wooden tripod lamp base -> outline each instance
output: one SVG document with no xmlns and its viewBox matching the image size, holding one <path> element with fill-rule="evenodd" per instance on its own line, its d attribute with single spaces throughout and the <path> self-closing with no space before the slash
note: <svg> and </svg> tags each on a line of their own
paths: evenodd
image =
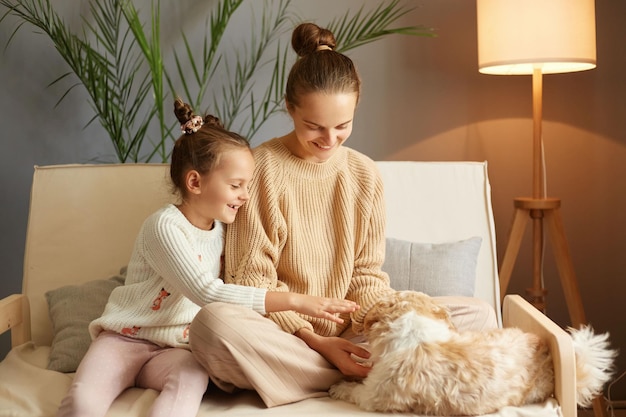
<svg viewBox="0 0 626 417">
<path fill-rule="evenodd" d="M 506 292 L 528 219 L 533 219 L 533 285 L 527 291 L 530 300 L 539 310 L 544 311 L 546 291 L 543 286 L 543 278 L 544 224 L 552 246 L 572 324 L 575 328 L 586 323 L 583 307 L 564 231 L 560 210 L 560 199 L 546 198 L 542 134 L 542 74 L 554 74 L 588 70 L 596 67 L 595 28 L 595 0 L 582 0 L 575 2 L 564 0 L 552 0 L 549 8 L 543 0 L 532 0 L 503 2 L 499 0 L 477 0 L 477 15 L 479 72 L 486 74 L 503 75 L 532 75 L 533 109 L 533 198 L 518 198 L 514 200 L 515 210 L 512 227 L 500 271 L 500 288 L 502 297 Z M 606 413 L 602 406 L 602 396 L 593 401 L 595 417 L 605 417 Z"/>
<path fill-rule="evenodd" d="M 528 219 L 533 219 L 533 286 L 526 291 L 531 303 L 540 310 L 545 312 L 545 299 L 546 291 L 543 286 L 542 277 L 543 227 L 547 225 L 547 234 L 553 246 L 553 250 L 572 326 L 577 328 L 586 323 L 584 310 L 566 238 L 560 210 L 561 202 L 558 198 L 515 198 L 514 202 L 515 212 L 509 238 L 499 273 L 501 297 L 505 296 L 522 240 Z M 593 408 L 595 417 L 608 417 L 606 405 L 603 396 L 598 396 L 593 401 Z"/>
<path fill-rule="evenodd" d="M 586 322 L 584 310 L 566 238 L 560 210 L 561 200 L 556 198 L 515 198 L 514 202 L 515 212 L 509 238 L 500 270 L 500 285 L 501 297 L 505 296 L 513 269 L 521 244 L 526 227 L 528 219 L 533 219 L 533 286 L 526 291 L 531 303 L 541 311 L 545 311 L 545 297 L 546 291 L 543 286 L 542 273 L 542 259 L 544 226 L 546 226 L 547 234 L 551 243 L 571 321 L 573 327 L 578 327 Z"/>
</svg>

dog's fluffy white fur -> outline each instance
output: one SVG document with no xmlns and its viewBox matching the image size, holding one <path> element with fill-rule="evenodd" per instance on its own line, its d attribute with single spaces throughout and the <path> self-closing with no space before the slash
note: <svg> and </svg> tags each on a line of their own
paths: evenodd
<svg viewBox="0 0 626 417">
<path fill-rule="evenodd" d="M 369 411 L 408 412 L 431 415 L 480 415 L 494 412 L 505 406 L 515 406 L 542 401 L 552 395 L 554 386 L 553 364 L 547 345 L 537 336 L 514 328 L 496 329 L 478 332 L 469 331 L 457 332 L 451 323 L 447 309 L 423 293 L 402 290 L 377 303 L 366 315 L 364 321 L 364 332 L 369 341 L 373 366 L 368 376 L 361 382 L 343 381 L 330 387 L 330 397 L 349 401 Z M 577 330 L 569 329 L 575 345 L 577 402 L 586 407 L 596 395 L 601 394 L 604 384 L 610 379 L 616 351 L 609 349 L 608 334 L 596 335 L 589 326 Z"/>
</svg>

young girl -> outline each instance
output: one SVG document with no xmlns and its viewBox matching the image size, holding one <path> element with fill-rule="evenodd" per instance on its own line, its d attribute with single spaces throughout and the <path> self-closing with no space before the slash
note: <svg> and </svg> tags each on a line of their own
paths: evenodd
<svg viewBox="0 0 626 417">
<path fill-rule="evenodd" d="M 182 201 L 178 205 L 169 204 L 148 217 L 139 232 L 128 268 L 125 285 L 117 288 L 112 292 L 102 316 L 91 323 L 89 329 L 93 341 L 78 369 L 68 394 L 61 404 L 58 416 L 104 416 L 115 398 L 128 388 L 134 386 L 154 389 L 161 392 L 149 411 L 149 416 L 195 416 L 208 383 L 208 373 L 195 361 L 189 350 L 189 325 L 202 306 L 217 301 L 237 304 L 263 315 L 272 312 L 293 309 L 304 314 L 338 322 L 343 321 L 334 314 L 352 312 L 358 307 L 355 303 L 342 300 L 226 284 L 219 278 L 224 238 L 224 224 L 232 223 L 239 208 L 249 199 L 248 188 L 254 169 L 254 161 L 247 141 L 238 135 L 224 129 L 217 118 L 211 116 L 201 117 L 194 114 L 189 106 L 178 99 L 175 103 L 175 112 L 184 133 L 176 142 L 173 149 L 170 173 L 174 188 L 180 195 Z"/>
</svg>

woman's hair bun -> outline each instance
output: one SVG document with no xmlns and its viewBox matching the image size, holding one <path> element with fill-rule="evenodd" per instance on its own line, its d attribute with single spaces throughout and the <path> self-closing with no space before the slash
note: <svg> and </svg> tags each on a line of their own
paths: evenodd
<svg viewBox="0 0 626 417">
<path fill-rule="evenodd" d="M 302 23 L 294 29 L 291 40 L 292 46 L 297 55 L 301 57 L 318 51 L 322 47 L 326 47 L 322 49 L 329 49 L 334 50 L 336 46 L 336 41 L 334 35 L 330 30 L 322 28 L 315 24 L 311 23 Z"/>
</svg>

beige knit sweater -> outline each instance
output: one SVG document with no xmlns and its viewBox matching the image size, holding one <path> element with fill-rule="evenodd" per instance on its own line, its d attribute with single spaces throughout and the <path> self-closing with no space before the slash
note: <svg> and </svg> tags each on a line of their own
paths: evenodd
<svg viewBox="0 0 626 417">
<path fill-rule="evenodd" d="M 278 139 L 273 139 L 254 149 L 256 164 L 255 175 L 251 185 L 251 199 L 240 210 L 234 223 L 227 226 L 225 253 L 225 281 L 280 291 L 287 291 L 353 300 L 362 308 L 352 315 L 353 329 L 359 333 L 362 329 L 363 315 L 380 296 L 390 290 L 388 275 L 381 270 L 385 248 L 385 219 L 382 181 L 374 161 L 349 148 L 342 147 L 325 163 L 312 163 L 293 156 Z M 342 325 L 290 311 L 269 314 L 271 318 L 287 332 L 293 333 L 302 328 L 308 328 L 323 336 L 338 336 L 351 322 L 348 316 Z"/>
</svg>

